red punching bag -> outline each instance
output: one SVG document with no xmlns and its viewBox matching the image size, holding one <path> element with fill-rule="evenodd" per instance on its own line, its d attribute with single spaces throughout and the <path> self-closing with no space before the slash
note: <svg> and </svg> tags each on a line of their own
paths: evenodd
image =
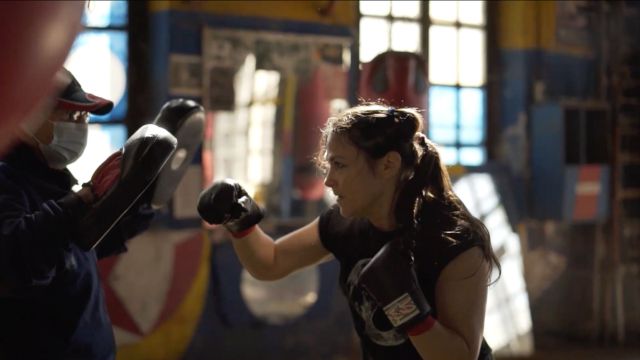
<svg viewBox="0 0 640 360">
<path fill-rule="evenodd" d="M 426 60 L 419 54 L 407 52 L 388 51 L 375 57 L 371 62 L 363 64 L 359 84 L 359 96 L 367 101 L 374 101 L 381 100 L 395 107 L 413 107 L 424 110 L 428 107 L 427 98 L 427 67 Z"/>
<path fill-rule="evenodd" d="M 4 152 L 13 139 L 13 129 L 21 121 L 26 119 L 37 105 L 41 104 L 46 97 L 54 94 L 57 89 L 54 79 L 56 72 L 61 68 L 76 37 L 81 28 L 81 17 L 85 5 L 84 1 L 44 1 L 40 2 L 22 1 L 1 1 L 0 6 L 0 47 L 2 51 L 0 58 L 0 155 Z"/>
<path fill-rule="evenodd" d="M 293 184 L 301 200 L 317 200 L 322 198 L 324 189 L 323 179 L 318 176 L 312 160 L 318 149 L 320 137 L 320 130 L 326 122 L 330 114 L 330 100 L 325 92 L 326 84 L 321 70 L 318 66 L 313 72 L 310 78 L 299 86 L 297 94 L 295 136 L 294 169 Z M 333 79 L 334 82 L 342 79 Z"/>
</svg>

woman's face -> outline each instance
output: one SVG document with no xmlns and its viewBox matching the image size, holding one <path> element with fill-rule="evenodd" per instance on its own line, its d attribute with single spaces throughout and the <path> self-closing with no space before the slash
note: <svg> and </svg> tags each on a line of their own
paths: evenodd
<svg viewBox="0 0 640 360">
<path fill-rule="evenodd" d="M 355 147 L 344 135 L 329 135 L 324 157 L 328 167 L 324 185 L 330 188 L 337 197 L 337 202 L 343 217 L 361 217 L 373 220 L 388 215 L 391 204 L 394 188 L 388 179 L 377 175 L 376 165 L 375 161 L 373 168 L 367 163 L 365 154 Z"/>
</svg>

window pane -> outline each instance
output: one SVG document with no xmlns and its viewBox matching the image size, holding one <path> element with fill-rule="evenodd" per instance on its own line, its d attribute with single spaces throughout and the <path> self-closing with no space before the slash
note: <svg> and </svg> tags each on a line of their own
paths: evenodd
<svg viewBox="0 0 640 360">
<path fill-rule="evenodd" d="M 127 25 L 128 19 L 127 10 L 128 12 L 127 1 L 122 0 L 118 1 L 94 1 L 96 0 L 87 2 L 87 6 L 82 18 L 82 24 L 89 27 L 107 27 L 111 26 L 116 27 L 123 27 Z"/>
<path fill-rule="evenodd" d="M 215 116 L 212 146 L 215 167 L 214 178 L 219 179 L 230 177 L 248 182 L 245 171 L 248 146 L 247 141 L 249 118 L 249 112 L 248 108 L 238 108 L 233 112 L 220 111 L 215 113 Z"/>
<path fill-rule="evenodd" d="M 360 62 L 369 62 L 377 55 L 389 49 L 389 23 L 387 20 L 368 17 L 363 17 L 360 22 Z"/>
<path fill-rule="evenodd" d="M 460 28 L 459 35 L 460 42 L 459 47 L 460 56 L 459 57 L 459 82 L 461 86 L 483 86 L 485 82 L 485 33 L 483 30 L 468 28 Z"/>
<path fill-rule="evenodd" d="M 456 140 L 456 129 L 453 127 L 449 127 L 429 126 L 429 138 L 436 143 L 442 145 L 455 144 Z"/>
<path fill-rule="evenodd" d="M 391 3 L 390 1 L 377 0 L 373 1 L 359 1 L 360 13 L 364 15 L 386 16 L 390 14 Z"/>
<path fill-rule="evenodd" d="M 458 106 L 457 99 L 457 89 L 453 87 L 437 86 L 431 86 L 429 89 L 429 128 L 436 127 L 455 128 L 457 123 L 457 110 Z"/>
<path fill-rule="evenodd" d="M 417 19 L 420 17 L 421 11 L 421 5 L 420 1 L 415 1 L 393 1 L 392 4 L 391 14 L 395 17 L 401 17 Z"/>
<path fill-rule="evenodd" d="M 276 107 L 272 102 L 265 104 L 255 104 L 250 107 L 250 122 L 248 134 L 248 142 L 249 152 L 247 162 L 247 169 L 248 181 L 255 186 L 269 182 L 272 175 L 273 151 L 273 125 L 275 117 Z"/>
<path fill-rule="evenodd" d="M 398 21 L 392 22 L 391 31 L 391 46 L 392 50 L 400 51 L 415 52 L 417 53 L 421 51 L 420 42 L 420 26 L 418 22 Z"/>
<path fill-rule="evenodd" d="M 464 145 L 477 145 L 481 144 L 484 136 L 484 132 L 482 128 L 461 128 L 459 135 L 459 142 Z"/>
<path fill-rule="evenodd" d="M 485 106 L 484 99 L 484 93 L 483 89 L 473 88 L 462 88 L 459 93 L 460 109 L 460 143 L 472 145 L 480 144 L 484 138 L 484 110 Z"/>
<path fill-rule="evenodd" d="M 477 166 L 482 164 L 485 160 L 485 152 L 483 147 L 461 147 L 459 151 L 460 153 L 460 164 L 468 166 Z"/>
<path fill-rule="evenodd" d="M 261 70 L 257 70 L 255 73 L 253 88 L 253 97 L 254 101 L 276 100 L 278 96 L 279 85 L 280 79 L 280 73 L 277 71 Z"/>
<path fill-rule="evenodd" d="M 455 22 L 457 17 L 457 1 L 429 1 L 429 15 L 432 20 L 436 21 Z"/>
<path fill-rule="evenodd" d="M 477 25 L 485 25 L 485 1 L 478 1 L 474 0 L 472 1 L 459 1 L 458 15 L 459 21 L 464 24 Z"/>
<path fill-rule="evenodd" d="M 254 54 L 250 53 L 246 55 L 244 62 L 240 66 L 234 77 L 235 106 L 247 106 L 251 102 L 254 78 L 256 70 L 256 59 Z"/>
<path fill-rule="evenodd" d="M 451 147 L 447 146 L 448 147 L 439 147 L 439 151 L 441 160 L 445 165 L 452 165 L 457 164 L 458 160 L 458 151 L 455 147 Z"/>
<path fill-rule="evenodd" d="M 127 112 L 127 61 L 128 37 L 126 31 L 84 31 L 77 37 L 65 62 L 65 66 L 71 71 L 85 90 L 96 95 L 114 101 L 114 108 L 111 113 L 103 116 L 91 115 L 90 120 L 99 122 L 123 120 Z"/>
<path fill-rule="evenodd" d="M 67 167 L 81 184 L 90 180 L 93 173 L 96 169 L 98 165 L 115 151 L 123 146 L 127 139 L 127 130 L 124 124 L 121 123 L 117 124 L 89 124 L 88 129 L 88 134 L 87 145 L 81 156 L 74 162 Z"/>
<path fill-rule="evenodd" d="M 431 83 L 449 85 L 455 85 L 457 82 L 457 68 L 458 56 L 457 31 L 455 27 L 447 26 L 431 26 L 429 30 L 429 78 Z"/>
<path fill-rule="evenodd" d="M 429 90 L 429 125 L 428 123 L 429 138 L 439 144 L 455 144 L 457 136 L 457 114 L 458 102 L 457 89 L 453 87 L 431 86 Z"/>
</svg>

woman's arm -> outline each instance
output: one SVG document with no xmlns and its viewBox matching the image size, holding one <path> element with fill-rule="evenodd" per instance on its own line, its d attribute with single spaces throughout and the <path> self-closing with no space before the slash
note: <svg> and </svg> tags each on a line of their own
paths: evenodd
<svg viewBox="0 0 640 360">
<path fill-rule="evenodd" d="M 330 255 L 320 241 L 318 226 L 319 221 L 317 217 L 313 222 L 274 241 L 270 236 L 266 234 L 257 226 L 255 230 L 243 237 L 233 239 L 233 244 L 235 251 L 244 267 L 251 275 L 260 280 L 277 280 L 301 268 L 317 263 Z"/>
<path fill-rule="evenodd" d="M 429 330 L 419 335 L 410 337 L 415 348 L 423 358 L 433 360 L 445 359 L 450 360 L 476 360 L 482 343 L 488 281 L 490 276 L 490 266 L 479 247 L 474 247 L 459 255 L 444 268 L 436 284 L 435 299 L 438 315 L 435 325 Z"/>
</svg>

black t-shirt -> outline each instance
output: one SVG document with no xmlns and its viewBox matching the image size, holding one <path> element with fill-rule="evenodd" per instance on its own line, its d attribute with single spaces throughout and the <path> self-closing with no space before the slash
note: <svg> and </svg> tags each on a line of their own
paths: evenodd
<svg viewBox="0 0 640 360">
<path fill-rule="evenodd" d="M 324 247 L 333 254 L 340 264 L 339 284 L 348 301 L 356 331 L 361 340 L 362 353 L 363 359 L 421 359 L 405 333 L 395 330 L 390 323 L 382 310 L 363 288 L 356 286 L 356 281 L 362 269 L 381 248 L 387 242 L 394 236 L 394 232 L 377 229 L 367 219 L 346 219 L 340 215 L 339 207 L 333 207 L 322 213 L 319 219 L 319 229 L 320 239 Z M 419 238 L 430 236 L 428 241 L 417 241 L 414 253 L 416 274 L 420 285 L 432 309 L 432 314 L 437 318 L 434 295 L 436 282 L 440 273 L 445 266 L 458 255 L 474 246 L 481 246 L 481 240 L 470 236 L 461 236 L 453 242 L 450 238 L 436 237 L 432 234 L 419 233 Z M 487 344 L 483 341 L 479 359 L 485 359 L 491 351 Z"/>
</svg>

